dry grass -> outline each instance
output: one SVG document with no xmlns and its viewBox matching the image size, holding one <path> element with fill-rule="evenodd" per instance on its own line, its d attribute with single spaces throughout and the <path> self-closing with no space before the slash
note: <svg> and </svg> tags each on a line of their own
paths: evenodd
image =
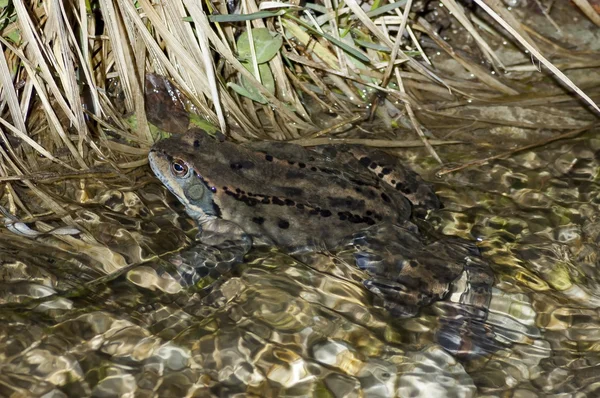
<svg viewBox="0 0 600 398">
<path fill-rule="evenodd" d="M 32 214 L 22 192 L 36 195 L 44 208 L 60 216 L 68 225 L 73 223 L 63 205 L 33 181 L 53 180 L 64 174 L 116 175 L 145 163 L 145 154 L 154 140 L 145 115 L 144 83 L 147 72 L 167 75 L 189 102 L 188 108 L 237 139 L 305 139 L 334 133 L 316 122 L 327 112 L 354 123 L 375 117 L 386 127 L 403 126 L 412 129 L 438 162 L 442 162 L 431 144 L 429 131 L 440 125 L 431 120 L 459 120 L 465 127 L 471 123 L 506 124 L 528 128 L 522 122 L 483 117 L 475 121 L 464 112 L 475 106 L 540 107 L 550 103 L 571 104 L 588 124 L 600 111 L 588 93 L 598 99 L 598 83 L 579 88 L 559 69 L 598 68 L 598 53 L 569 50 L 518 21 L 500 1 L 473 0 L 477 8 L 468 11 L 456 0 L 439 0 L 439 21 L 426 20 L 411 0 L 381 3 L 377 7 L 352 0 L 308 3 L 304 9 L 292 4 L 244 0 L 238 5 L 239 11 L 230 16 L 225 3 L 214 3 L 209 7 L 193 0 L 151 1 L 100 0 L 89 3 L 84 1 L 26 3 L 16 0 L 13 8 L 5 7 L 1 47 L 5 55 L 0 62 L 2 93 L 0 105 L 0 180 L 3 184 L 2 203 L 13 213 Z M 250 59 L 239 60 L 236 40 L 243 31 L 254 32 L 250 29 L 265 28 L 283 38 L 283 44 L 266 64 L 275 84 L 269 89 L 260 71 L 258 55 L 264 49 L 250 39 Z M 554 75 L 567 91 L 547 79 L 537 88 L 505 75 L 504 71 L 539 74 L 532 65 Z M 532 55 L 533 65 L 525 53 L 520 64 L 510 64 L 497 50 L 497 41 L 509 40 Z M 446 20 L 465 30 L 462 37 L 472 40 L 470 51 L 436 33 Z M 422 47 L 436 48 L 459 72 L 436 67 Z M 242 77 L 262 103 L 245 97 L 234 90 Z M 591 7 L 585 0 L 575 2 L 588 14 Z M 26 186 L 27 191 L 13 189 L 17 181 Z M 252 18 L 240 18 L 240 14 L 257 14 Z M 136 124 L 129 123 L 131 114 L 136 115 Z"/>
</svg>

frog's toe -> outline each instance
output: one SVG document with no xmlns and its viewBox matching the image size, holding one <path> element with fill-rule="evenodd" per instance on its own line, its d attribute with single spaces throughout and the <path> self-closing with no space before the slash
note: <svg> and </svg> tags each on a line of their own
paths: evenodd
<svg viewBox="0 0 600 398">
<path fill-rule="evenodd" d="M 436 334 L 436 341 L 446 350 L 456 356 L 463 359 L 473 358 L 495 352 L 505 347 L 498 340 L 490 325 L 486 321 L 486 316 L 482 314 L 477 314 L 470 311 L 465 313 L 464 308 L 456 307 L 456 312 L 453 317 L 448 316 L 443 318 Z"/>
<path fill-rule="evenodd" d="M 366 252 L 359 252 L 354 255 L 356 264 L 358 268 L 371 274 L 377 274 L 381 273 L 383 257 L 379 254 Z"/>
<path fill-rule="evenodd" d="M 416 315 L 421 307 L 430 303 L 432 298 L 421 293 L 417 293 L 412 289 L 401 283 L 383 278 L 376 277 L 363 281 L 364 286 L 377 297 L 383 301 L 382 306 L 391 313 L 394 317 L 408 318 Z"/>
<path fill-rule="evenodd" d="M 244 247 L 239 247 L 232 244 L 228 246 L 224 244 L 218 247 L 207 246 L 201 243 L 198 243 L 193 246 L 178 253 L 171 255 L 166 260 L 175 267 L 179 282 L 184 286 L 207 286 L 214 281 L 230 271 L 237 264 L 241 261 L 246 251 Z"/>
</svg>

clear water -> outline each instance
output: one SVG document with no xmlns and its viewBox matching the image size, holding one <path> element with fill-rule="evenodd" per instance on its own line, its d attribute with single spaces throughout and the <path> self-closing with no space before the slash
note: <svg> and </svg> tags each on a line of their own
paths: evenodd
<svg viewBox="0 0 600 398">
<path fill-rule="evenodd" d="M 133 189 L 129 180 L 61 182 L 53 187 L 57 195 L 70 200 L 69 213 L 87 231 L 73 236 L 46 235 L 35 239 L 20 237 L 0 227 L 0 396 L 229 396 L 233 395 L 349 397 L 428 396 L 596 396 L 599 385 L 600 341 L 598 249 L 600 191 L 598 184 L 600 140 L 590 137 L 565 141 L 435 180 L 445 208 L 430 215 L 428 222 L 441 232 L 474 240 L 492 265 L 496 281 L 486 318 L 473 327 L 459 323 L 463 333 L 481 337 L 489 348 L 463 346 L 466 355 L 459 358 L 443 350 L 435 336 L 461 314 L 451 302 L 438 302 L 410 320 L 391 319 L 359 282 L 364 275 L 342 258 L 317 253 L 303 257 L 301 262 L 275 249 L 253 250 L 233 276 L 217 281 L 211 291 L 184 289 L 168 277 L 170 268 L 158 257 L 186 246 L 195 232 L 179 206 L 151 176 L 141 176 Z M 58 222 L 48 218 L 30 226 L 39 230 Z"/>
</svg>

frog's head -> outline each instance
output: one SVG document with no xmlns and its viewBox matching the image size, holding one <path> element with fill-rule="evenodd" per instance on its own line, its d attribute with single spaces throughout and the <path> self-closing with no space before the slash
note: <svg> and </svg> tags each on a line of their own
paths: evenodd
<svg viewBox="0 0 600 398">
<path fill-rule="evenodd" d="M 216 190 L 199 172 L 199 167 L 202 161 L 199 149 L 202 140 L 213 140 L 204 133 L 190 132 L 182 135 L 178 135 L 159 141 L 151 150 L 148 156 L 150 165 L 154 173 L 161 181 L 179 200 L 185 207 L 188 214 L 200 224 L 219 216 L 213 197 Z"/>
</svg>

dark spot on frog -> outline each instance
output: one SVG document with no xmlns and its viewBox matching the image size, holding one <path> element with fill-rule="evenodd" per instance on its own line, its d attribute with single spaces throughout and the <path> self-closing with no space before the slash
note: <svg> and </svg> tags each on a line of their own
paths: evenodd
<svg viewBox="0 0 600 398">
<path fill-rule="evenodd" d="M 314 208 L 316 209 L 312 209 L 309 211 L 309 215 L 317 215 L 319 214 L 321 209 L 319 208 Z"/>
<path fill-rule="evenodd" d="M 381 180 L 384 176 L 384 174 L 383 173 L 379 173 L 378 176 Z"/>
<path fill-rule="evenodd" d="M 338 212 L 338 216 L 340 220 L 344 221 L 347 220 L 353 223 L 365 223 L 369 225 L 374 225 L 375 221 L 370 217 L 366 216 L 367 217 L 362 217 L 359 215 L 354 214 L 346 211 L 347 212 Z"/>
<path fill-rule="evenodd" d="M 381 193 L 381 197 L 385 202 L 390 203 L 391 201 L 391 200 L 387 194 L 385 193 Z"/>
<path fill-rule="evenodd" d="M 251 207 L 255 206 L 260 202 L 255 198 L 254 198 L 246 196 L 243 196 L 239 199 L 246 204 Z"/>
<path fill-rule="evenodd" d="M 293 200 L 289 199 L 285 199 L 284 201 L 287 206 L 294 206 L 295 204 L 295 202 Z"/>
<path fill-rule="evenodd" d="M 256 206 L 259 202 L 260 201 L 256 198 L 247 196 L 244 191 L 243 191 L 236 189 L 236 192 L 233 192 L 227 189 L 224 189 L 225 194 L 234 198 L 244 203 L 249 206 Z M 259 203 L 263 203 L 268 204 L 269 203 L 268 198 L 266 203 L 265 203 L 264 199 Z"/>
<path fill-rule="evenodd" d="M 378 166 L 379 165 L 375 162 L 371 162 L 371 165 L 370 163 L 369 168 L 374 169 L 376 169 Z"/>
<path fill-rule="evenodd" d="M 371 159 L 368 157 L 362 157 L 361 159 L 360 157 L 359 163 L 365 167 L 368 167 L 371 163 Z"/>
<path fill-rule="evenodd" d="M 240 162 L 234 162 L 230 163 L 230 165 L 231 169 L 235 170 L 246 169 L 250 169 L 254 168 L 254 163 L 250 161 L 242 161 Z"/>
<path fill-rule="evenodd" d="M 282 229 L 288 229 L 290 224 L 289 223 L 288 221 L 279 219 L 281 220 L 278 221 L 278 227 Z"/>
<path fill-rule="evenodd" d="M 263 197 L 263 199 L 261 201 L 262 204 L 270 204 L 270 201 L 268 197 Z"/>
<path fill-rule="evenodd" d="M 408 194 L 412 193 L 412 190 L 409 185 L 405 185 L 399 182 L 396 185 L 395 183 L 395 188 L 406 194 Z"/>
<path fill-rule="evenodd" d="M 299 165 L 298 166 L 301 168 L 305 168 L 306 166 L 306 164 L 301 162 L 297 164 Z"/>
<path fill-rule="evenodd" d="M 391 173 L 393 171 L 390 168 L 386 167 L 384 167 L 381 171 L 381 172 L 383 175 L 387 175 Z"/>
<path fill-rule="evenodd" d="M 369 210 L 367 211 L 366 212 L 367 217 L 368 216 L 372 216 L 373 214 L 373 212 Z"/>
<path fill-rule="evenodd" d="M 318 171 L 317 170 L 317 168 L 315 167 L 311 167 L 310 170 L 314 172 Z"/>
<path fill-rule="evenodd" d="M 264 223 L 265 219 L 262 217 L 254 217 L 253 219 L 252 217 L 252 222 L 257 223 L 255 224 L 262 225 Z"/>
<path fill-rule="evenodd" d="M 320 215 L 323 217 L 330 217 L 332 215 L 331 211 L 327 210 L 321 210 Z"/>
<path fill-rule="evenodd" d="M 391 182 L 392 185 L 395 185 L 396 184 L 396 180 L 392 179 Z"/>
<path fill-rule="evenodd" d="M 269 162 L 273 161 L 273 156 L 267 154 L 266 156 L 265 154 L 265 160 L 269 161 Z"/>
<path fill-rule="evenodd" d="M 420 264 L 415 260 L 411 260 L 410 259 L 409 264 L 412 268 L 418 267 L 417 266 Z"/>
<path fill-rule="evenodd" d="M 361 216 L 352 214 L 351 215 L 348 220 L 354 223 L 362 223 L 366 221 Z"/>
<path fill-rule="evenodd" d="M 304 204 L 300 203 L 296 203 L 296 208 L 300 210 L 303 210 L 305 208 Z"/>
<path fill-rule="evenodd" d="M 332 169 L 326 168 L 320 168 L 319 171 L 320 171 L 327 174 L 337 174 L 337 171 Z"/>
<path fill-rule="evenodd" d="M 279 198 L 275 196 L 273 197 L 272 198 L 272 203 L 276 205 L 283 206 L 285 205 L 285 202 Z"/>
<path fill-rule="evenodd" d="M 293 161 L 288 161 L 289 166 L 290 165 L 294 165 L 296 163 Z"/>
<path fill-rule="evenodd" d="M 358 218 L 360 218 L 360 217 L 349 212 L 339 212 L 338 215 L 339 215 L 341 220 L 347 220 L 354 223 L 357 223 Z"/>
<path fill-rule="evenodd" d="M 199 140 L 194 140 L 194 143 L 193 144 L 195 148 L 196 148 L 200 147 L 200 143 Z"/>
</svg>

